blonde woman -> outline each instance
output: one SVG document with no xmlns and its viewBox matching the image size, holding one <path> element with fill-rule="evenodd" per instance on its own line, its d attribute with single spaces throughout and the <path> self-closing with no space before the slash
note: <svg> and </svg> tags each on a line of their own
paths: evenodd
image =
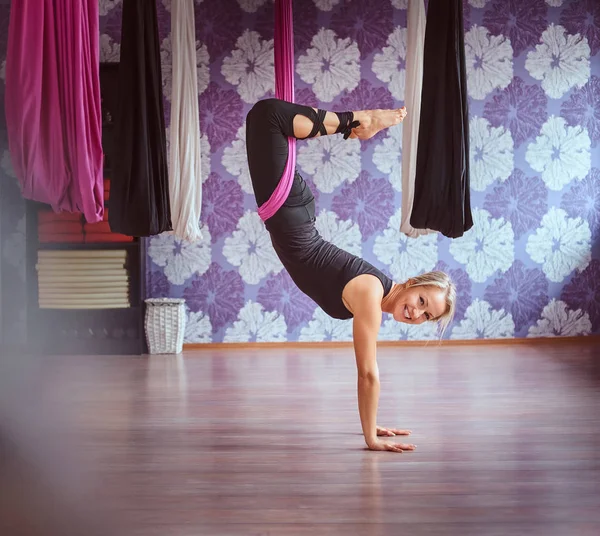
<svg viewBox="0 0 600 536">
<path fill-rule="evenodd" d="M 347 252 L 324 240 L 315 228 L 315 200 L 304 179 L 296 171 L 290 192 L 282 206 L 265 223 L 277 255 L 299 289 L 311 298 L 332 318 L 353 319 L 353 338 L 358 375 L 358 406 L 365 441 L 369 449 L 399 452 L 415 450 L 415 445 L 392 442 L 387 438 L 397 435 L 409 435 L 409 431 L 379 427 L 376 422 L 380 386 L 376 355 L 376 344 L 383 313 L 391 313 L 396 321 L 411 324 L 419 324 L 429 321 L 439 323 L 443 332 L 454 314 L 456 291 L 448 276 L 440 271 L 422 274 L 402 283 L 395 283 L 368 262 Z M 276 99 L 266 99 L 255 104 L 248 114 L 246 138 L 249 167 L 257 205 L 261 206 L 268 201 L 278 185 L 288 159 L 288 136 L 300 139 L 340 133 L 346 138 L 368 139 L 381 130 L 400 123 L 406 115 L 406 109 L 347 112 L 328 112 Z"/>
</svg>

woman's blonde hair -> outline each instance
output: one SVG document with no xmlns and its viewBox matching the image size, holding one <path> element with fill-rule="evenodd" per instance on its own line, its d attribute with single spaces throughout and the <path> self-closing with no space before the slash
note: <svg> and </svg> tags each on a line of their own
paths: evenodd
<svg viewBox="0 0 600 536">
<path fill-rule="evenodd" d="M 405 288 L 424 286 L 428 286 L 438 288 L 445 291 L 446 299 L 446 311 L 439 317 L 433 320 L 439 322 L 440 332 L 440 338 L 442 338 L 448 326 L 452 321 L 455 313 L 457 293 L 456 288 L 454 284 L 446 273 L 439 271 L 431 271 L 411 278 L 405 284 Z"/>
</svg>

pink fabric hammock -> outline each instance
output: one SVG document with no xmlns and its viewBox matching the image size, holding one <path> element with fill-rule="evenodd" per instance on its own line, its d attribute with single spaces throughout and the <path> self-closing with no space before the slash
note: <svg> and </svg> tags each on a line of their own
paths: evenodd
<svg viewBox="0 0 600 536">
<path fill-rule="evenodd" d="M 276 0 L 275 7 L 275 27 L 274 50 L 275 78 L 275 88 L 276 98 L 294 103 L 294 49 L 292 0 Z M 288 159 L 282 176 L 275 190 L 269 199 L 258 208 L 258 214 L 264 222 L 274 215 L 283 204 L 287 198 L 291 189 L 295 172 L 296 162 L 296 138 L 288 137 L 289 149 Z"/>
<path fill-rule="evenodd" d="M 9 146 L 12 163 L 24 197 L 51 205 L 55 211 L 83 212 L 88 222 L 101 221 L 103 214 L 103 192 L 101 130 L 101 110 L 99 76 L 99 23 L 98 0 L 20 0 L 11 4 L 7 55 L 5 104 Z"/>
</svg>

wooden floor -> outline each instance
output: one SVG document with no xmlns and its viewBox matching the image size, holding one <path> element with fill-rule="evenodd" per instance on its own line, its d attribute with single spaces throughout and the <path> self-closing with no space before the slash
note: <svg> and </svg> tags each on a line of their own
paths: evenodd
<svg viewBox="0 0 600 536">
<path fill-rule="evenodd" d="M 600 344 L 558 344 L 381 349 L 379 359 L 382 384 L 379 425 L 412 429 L 416 452 L 400 454 L 366 451 L 360 430 L 355 392 L 356 374 L 350 349 L 193 351 L 182 356 L 45 358 L 32 361 L 13 355 L 0 374 L 0 535 L 143 535 L 148 536 L 297 535 L 600 536 Z"/>
</svg>

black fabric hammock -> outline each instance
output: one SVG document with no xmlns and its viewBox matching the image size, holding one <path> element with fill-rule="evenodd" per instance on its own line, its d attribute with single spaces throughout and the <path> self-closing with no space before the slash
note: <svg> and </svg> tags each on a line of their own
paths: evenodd
<svg viewBox="0 0 600 536">
<path fill-rule="evenodd" d="M 429 0 L 427 12 L 424 52 L 423 80 L 414 199 L 410 223 L 415 228 L 436 230 L 451 238 L 461 237 L 473 224 L 470 203 L 468 103 L 467 97 L 462 0 Z"/>
<path fill-rule="evenodd" d="M 119 103 L 116 123 L 117 127 L 114 150 L 114 162 L 109 203 L 109 223 L 112 231 L 132 236 L 149 236 L 172 230 L 169 191 L 160 53 L 156 2 L 145 0 L 123 0 L 121 55 L 119 71 Z"/>
</svg>

